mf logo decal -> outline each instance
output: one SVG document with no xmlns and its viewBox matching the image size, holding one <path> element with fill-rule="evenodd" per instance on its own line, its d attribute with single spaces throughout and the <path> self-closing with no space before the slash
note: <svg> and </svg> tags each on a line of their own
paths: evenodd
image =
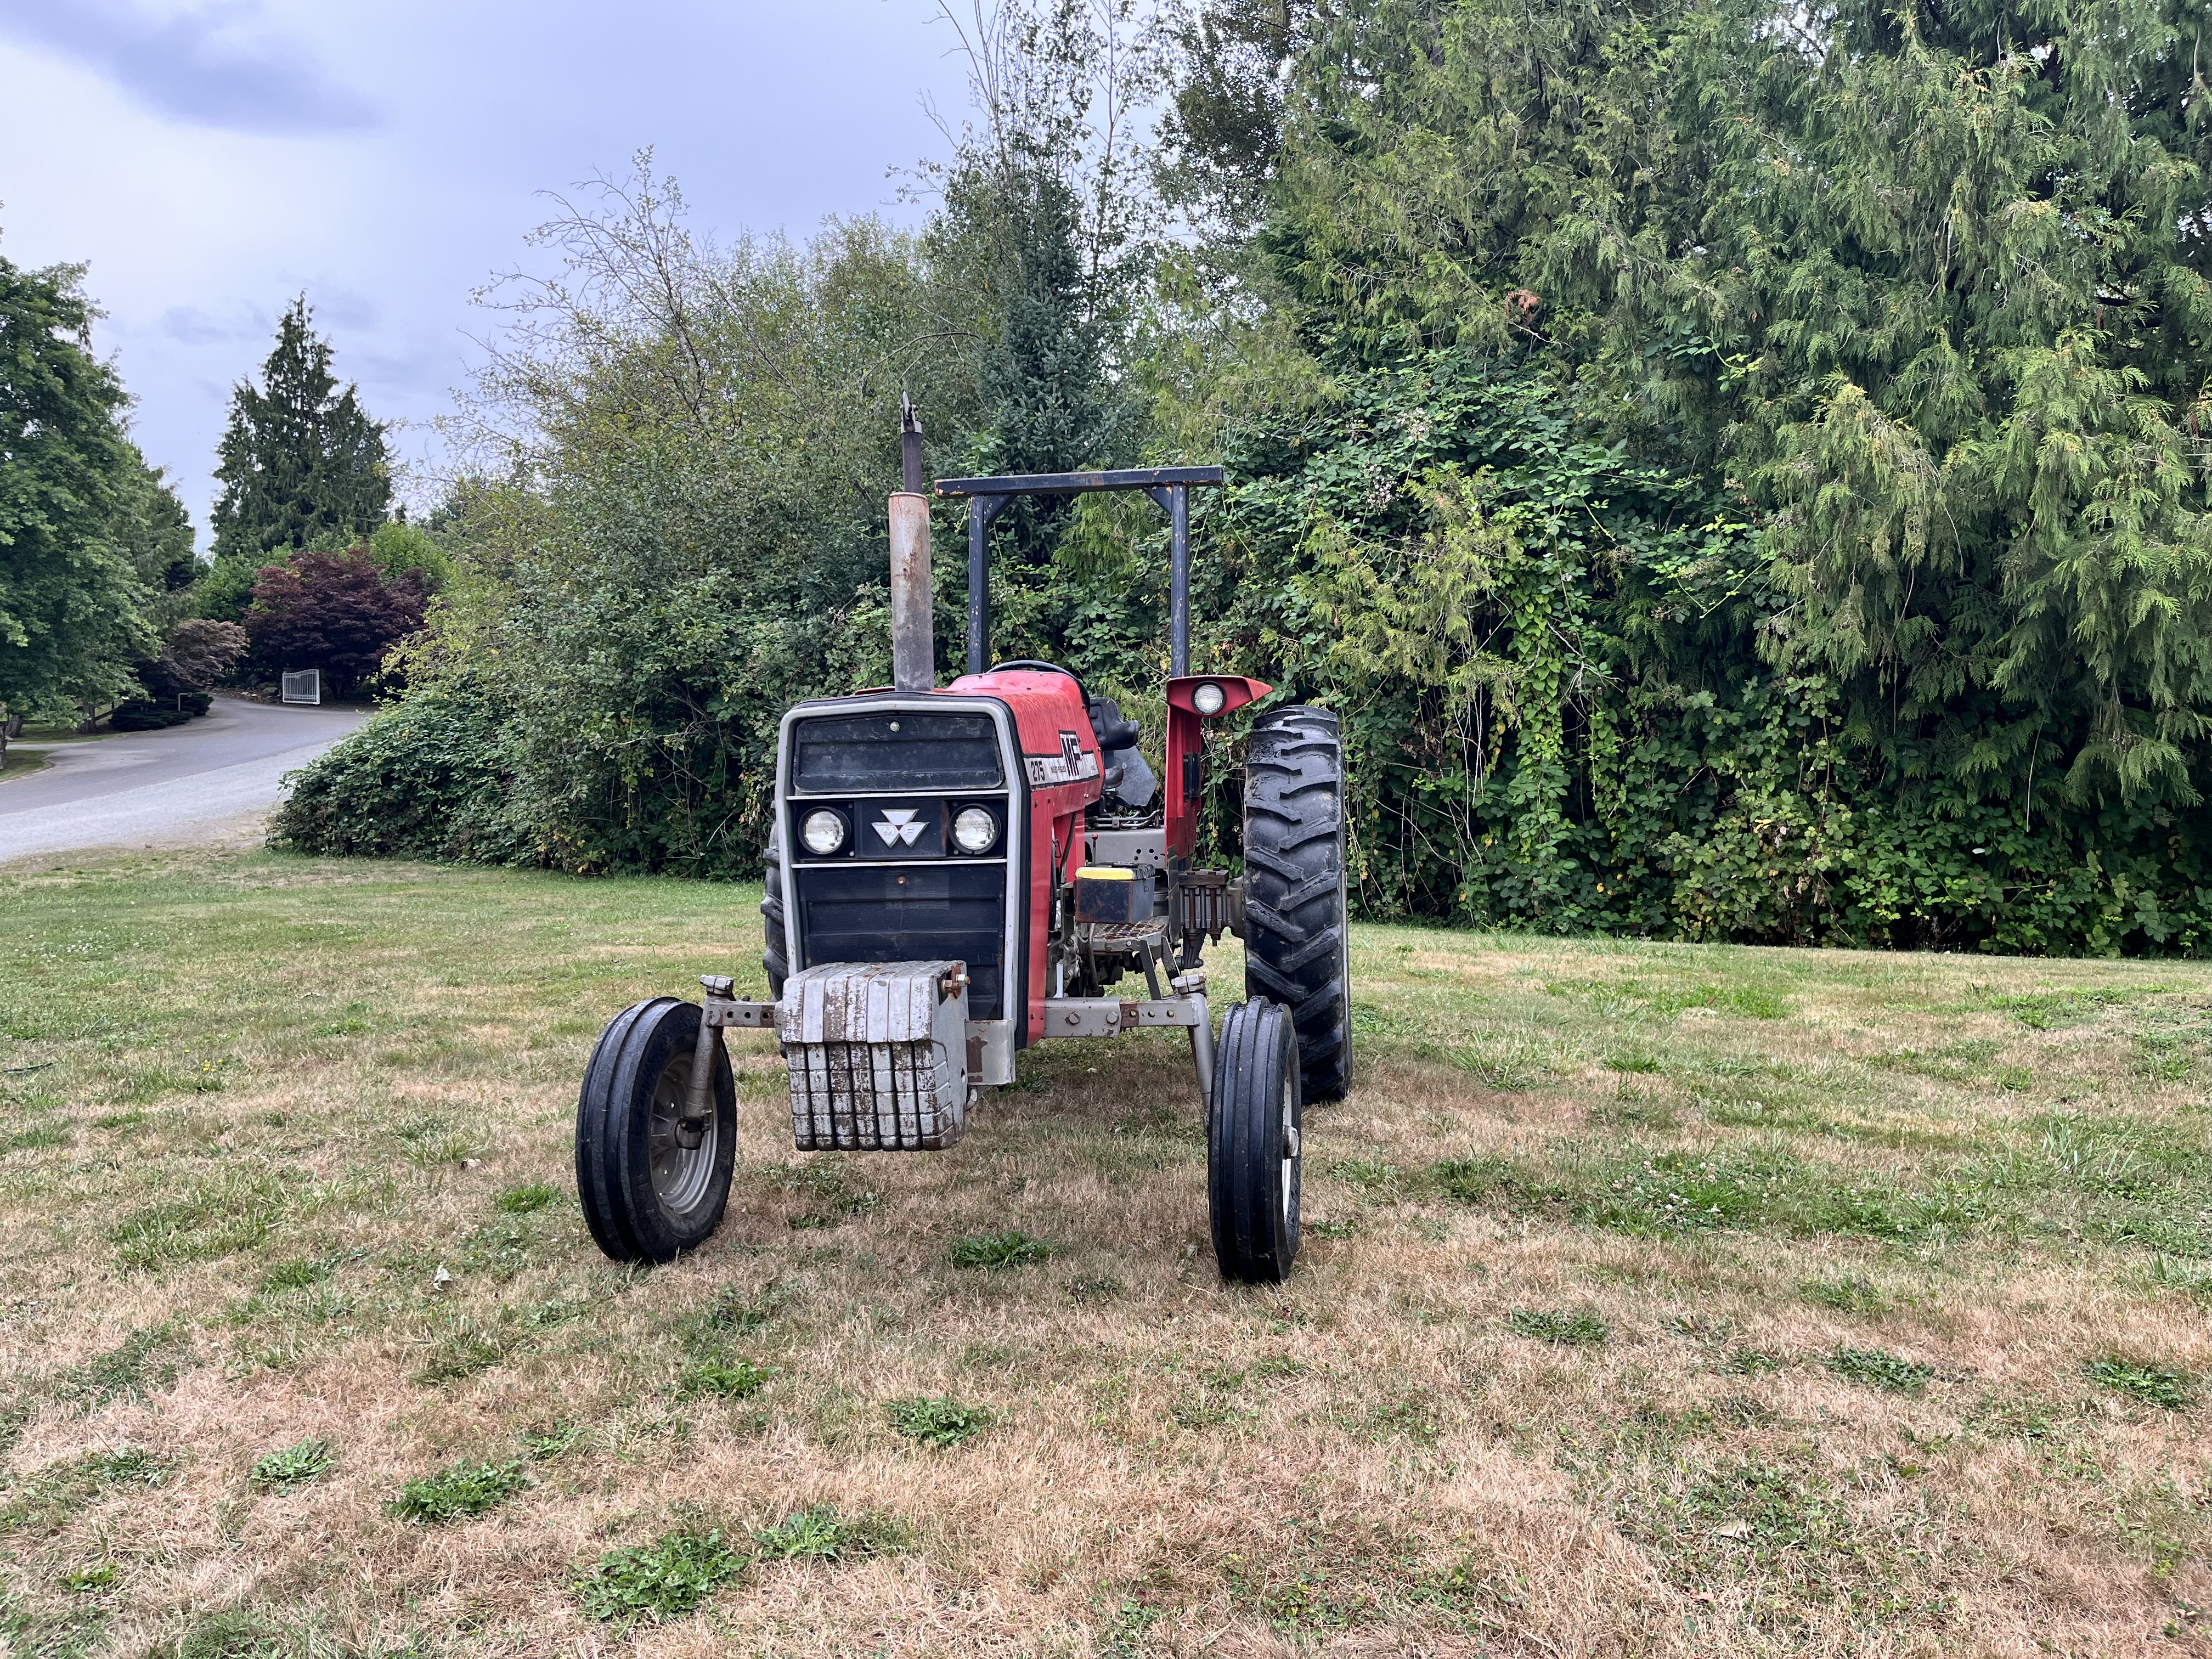
<svg viewBox="0 0 2212 1659">
<path fill-rule="evenodd" d="M 885 808 L 879 819 L 872 827 L 886 847 L 901 844 L 911 847 L 920 839 L 925 826 L 919 821 L 916 810 Z"/>
<path fill-rule="evenodd" d="M 1098 775 L 1097 756 L 1083 749 L 1079 734 L 1062 731 L 1059 735 L 1060 754 L 1053 756 L 1028 756 L 1024 758 L 1029 782 L 1035 787 L 1071 783 Z"/>
</svg>

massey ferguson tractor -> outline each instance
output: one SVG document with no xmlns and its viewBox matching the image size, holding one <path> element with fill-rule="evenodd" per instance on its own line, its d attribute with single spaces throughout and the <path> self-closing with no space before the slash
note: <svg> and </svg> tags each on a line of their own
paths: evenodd
<svg viewBox="0 0 2212 1659">
<path fill-rule="evenodd" d="M 935 1152 L 960 1140 L 977 1090 L 1014 1082 L 1019 1052 L 1048 1041 L 1113 1039 L 1150 1028 L 1187 1030 L 1206 1121 L 1211 1232 L 1221 1273 L 1233 1281 L 1281 1281 L 1298 1250 L 1303 1106 L 1343 1097 L 1352 1079 L 1342 769 L 1337 717 L 1316 707 L 1275 706 L 1251 720 L 1243 781 L 1243 873 L 1195 867 L 1207 725 L 1269 696 L 1270 686 L 1243 677 L 1189 674 L 1188 491 L 1223 482 L 1218 466 L 939 480 L 935 494 L 969 501 L 968 673 L 937 686 L 931 635 L 930 521 L 917 425 L 909 410 L 903 434 L 905 489 L 890 499 L 894 686 L 794 705 L 781 718 L 764 904 L 768 1002 L 735 997 L 731 977 L 706 976 L 702 1003 L 655 996 L 622 1012 L 599 1038 L 581 1087 L 575 1139 L 580 1196 L 594 1240 L 614 1260 L 666 1261 L 705 1243 L 723 1218 L 732 1180 L 737 1104 L 723 1027 L 774 1030 L 787 1063 L 792 1131 L 800 1151 Z M 1140 753 L 1139 726 L 1061 666 L 989 659 L 988 530 L 1011 499 L 1106 489 L 1143 490 L 1167 512 L 1173 529 L 1164 789 Z M 1200 958 L 1225 930 L 1244 940 L 1246 1001 L 1230 1005 L 1215 1035 Z"/>
</svg>

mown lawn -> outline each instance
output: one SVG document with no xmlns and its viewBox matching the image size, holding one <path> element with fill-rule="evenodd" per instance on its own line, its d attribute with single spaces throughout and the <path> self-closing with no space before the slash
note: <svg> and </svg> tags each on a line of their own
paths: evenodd
<svg viewBox="0 0 2212 1659">
<path fill-rule="evenodd" d="M 573 1091 L 592 1036 L 618 1006 L 720 969 L 758 990 L 757 893 L 735 888 L 246 857 L 163 855 L 0 879 L 0 1293 L 6 1304 L 0 1610 L 14 1654 L 2134 1654 L 2212 1650 L 2205 1403 L 2212 1364 L 2212 967 L 1610 945 L 1367 927 L 1357 937 L 1360 1086 L 1308 1120 L 1306 1251 L 1285 1288 L 1225 1290 L 1209 1259 L 1198 1104 L 1176 1036 L 1036 1052 L 946 1155 L 801 1156 L 791 1151 L 778 1060 L 762 1035 L 736 1036 L 743 1139 L 731 1220 L 698 1258 L 650 1273 L 614 1269 L 585 1237 L 568 1167 Z"/>
</svg>

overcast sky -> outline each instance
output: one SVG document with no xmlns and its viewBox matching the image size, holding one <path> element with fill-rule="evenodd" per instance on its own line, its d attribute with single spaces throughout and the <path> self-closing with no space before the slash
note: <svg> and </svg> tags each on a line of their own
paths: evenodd
<svg viewBox="0 0 2212 1659">
<path fill-rule="evenodd" d="M 878 211 L 911 222 L 887 169 L 945 149 L 922 99 L 957 117 L 965 101 L 963 69 L 930 0 L 0 0 L 0 253 L 23 266 L 88 262 L 88 291 L 107 313 L 94 337 L 136 398 L 135 435 L 182 490 L 205 550 L 214 457 L 232 385 L 266 356 L 278 313 L 301 290 L 374 416 L 423 423 L 443 410 L 494 319 L 470 304 L 473 289 L 531 257 L 523 239 L 550 211 L 538 192 L 623 169 L 641 146 L 683 183 L 697 228 L 810 230 L 828 215 Z M 427 434 L 402 434 L 402 456 L 423 453 Z"/>
</svg>

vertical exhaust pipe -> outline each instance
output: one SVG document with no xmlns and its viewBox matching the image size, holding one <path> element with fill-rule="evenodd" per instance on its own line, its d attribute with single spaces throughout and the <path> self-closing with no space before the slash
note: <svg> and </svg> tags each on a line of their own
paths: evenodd
<svg viewBox="0 0 2212 1659">
<path fill-rule="evenodd" d="M 902 693 L 925 692 L 934 690 L 931 533 L 927 499 L 923 491 L 922 432 L 911 399 L 902 399 L 902 491 L 889 497 L 890 602 L 894 687 Z"/>
</svg>

